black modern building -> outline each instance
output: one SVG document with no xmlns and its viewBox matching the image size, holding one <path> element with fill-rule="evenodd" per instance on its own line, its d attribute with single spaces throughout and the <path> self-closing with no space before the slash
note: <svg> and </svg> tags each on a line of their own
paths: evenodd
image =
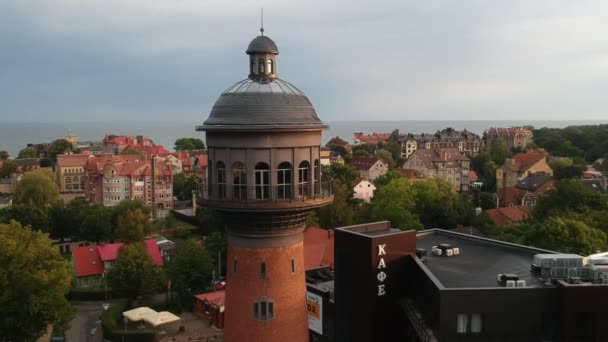
<svg viewBox="0 0 608 342">
<path fill-rule="evenodd" d="M 414 232 L 405 232 L 390 228 L 387 222 L 369 224 L 335 229 L 335 277 L 330 297 L 336 299 L 327 305 L 331 308 L 324 317 L 335 327 L 326 329 L 322 340 L 350 342 L 371 341 L 493 341 L 535 342 L 608 341 L 608 265 L 601 264 L 607 259 L 592 260 L 576 255 L 562 254 L 550 251 L 437 229 Z M 324 288 L 331 288 L 325 280 Z"/>
</svg>

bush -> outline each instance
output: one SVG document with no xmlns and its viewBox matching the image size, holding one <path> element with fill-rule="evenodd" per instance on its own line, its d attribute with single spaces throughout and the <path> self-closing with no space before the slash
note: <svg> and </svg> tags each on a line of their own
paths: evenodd
<svg viewBox="0 0 608 342">
<path fill-rule="evenodd" d="M 104 300 L 106 299 L 106 291 L 102 288 L 94 288 L 90 289 L 71 289 L 67 296 L 68 300 L 79 301 Z M 112 298 L 112 291 L 108 288 L 108 298 Z"/>
</svg>

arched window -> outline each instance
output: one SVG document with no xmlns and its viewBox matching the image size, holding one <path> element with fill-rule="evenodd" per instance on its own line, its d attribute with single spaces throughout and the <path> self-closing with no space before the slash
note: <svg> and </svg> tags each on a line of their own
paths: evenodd
<svg viewBox="0 0 608 342">
<path fill-rule="evenodd" d="M 253 304 L 253 319 L 261 321 L 271 320 L 275 317 L 274 310 L 274 300 L 266 298 L 262 298 L 257 300 Z"/>
<path fill-rule="evenodd" d="M 310 165 L 308 161 L 303 161 L 299 164 L 298 173 L 298 188 L 299 196 L 307 197 L 309 195 L 310 171 Z"/>
<path fill-rule="evenodd" d="M 209 165 L 208 169 L 207 186 L 208 196 L 211 197 L 213 193 L 212 188 L 213 190 L 213 179 L 214 181 L 213 174 L 213 169 L 212 164 L 213 166 L 213 161 L 209 159 L 208 164 Z"/>
<path fill-rule="evenodd" d="M 256 199 L 269 199 L 269 168 L 268 164 L 264 163 L 258 163 L 255 167 L 255 185 Z"/>
<path fill-rule="evenodd" d="M 245 200 L 247 197 L 247 176 L 245 166 L 242 162 L 235 162 L 232 166 L 233 188 L 233 199 L 238 200 Z"/>
<path fill-rule="evenodd" d="M 250 61 L 250 74 L 253 74 L 254 73 L 255 65 L 255 60 L 252 58 Z"/>
<path fill-rule="evenodd" d="M 292 165 L 287 162 L 283 162 L 279 164 L 277 171 L 277 199 L 290 199 L 292 194 Z"/>
<path fill-rule="evenodd" d="M 258 62 L 258 74 L 264 74 L 265 72 L 265 66 L 264 59 L 259 59 Z"/>
<path fill-rule="evenodd" d="M 217 193 L 218 198 L 225 198 L 226 194 L 226 168 L 224 163 L 220 161 L 221 162 L 217 162 L 217 177 L 218 195 Z"/>
<path fill-rule="evenodd" d="M 269 74 L 273 74 L 274 72 L 274 68 L 273 61 L 272 59 L 268 59 L 267 64 L 268 64 L 267 69 Z"/>
</svg>

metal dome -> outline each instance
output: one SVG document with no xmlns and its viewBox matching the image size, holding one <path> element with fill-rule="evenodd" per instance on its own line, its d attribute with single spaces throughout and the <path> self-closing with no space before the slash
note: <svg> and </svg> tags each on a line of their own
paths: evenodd
<svg viewBox="0 0 608 342">
<path fill-rule="evenodd" d="M 278 79 L 268 82 L 260 82 L 250 79 L 245 79 L 228 88 L 218 99 L 212 109 L 208 119 L 196 129 L 204 131 L 229 129 L 240 130 L 291 129 L 322 129 L 327 128 L 318 117 L 309 99 L 297 88 L 284 80 Z"/>
<path fill-rule="evenodd" d="M 256 53 L 265 53 L 278 54 L 279 51 L 275 43 L 270 38 L 266 36 L 261 35 L 254 38 L 250 43 L 246 51 L 247 54 Z"/>
</svg>

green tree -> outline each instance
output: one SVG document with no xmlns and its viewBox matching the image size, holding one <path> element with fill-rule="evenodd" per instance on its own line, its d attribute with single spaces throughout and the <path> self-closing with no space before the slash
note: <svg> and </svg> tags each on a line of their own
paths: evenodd
<svg viewBox="0 0 608 342">
<path fill-rule="evenodd" d="M 606 234 L 600 230 L 590 227 L 585 223 L 572 218 L 552 216 L 543 222 L 532 225 L 524 234 L 524 242 L 528 245 L 546 249 L 555 250 L 565 253 L 573 253 L 586 255 L 605 250 L 607 246 L 607 238 Z"/>
<path fill-rule="evenodd" d="M 379 149 L 376 155 L 379 158 L 383 159 L 391 168 L 394 167 L 394 162 L 392 153 L 390 151 L 383 149 Z"/>
<path fill-rule="evenodd" d="M 208 252 L 196 240 L 186 240 L 176 245 L 176 252 L 167 268 L 167 273 L 172 282 L 173 287 L 180 293 L 194 292 L 205 291 L 212 278 L 213 265 L 212 260 Z"/>
<path fill-rule="evenodd" d="M 10 177 L 12 173 L 16 172 L 18 166 L 15 161 L 11 160 L 8 160 L 4 161 L 3 166 L 0 170 L 0 178 L 3 178 Z"/>
<path fill-rule="evenodd" d="M 51 232 L 52 228 L 49 217 L 47 208 L 39 208 L 21 204 L 17 204 L 6 208 L 0 209 L 0 223 L 4 223 L 7 224 L 14 220 L 24 225 L 29 226 L 35 230 L 39 230 L 47 233 Z"/>
<path fill-rule="evenodd" d="M 151 225 L 149 217 L 140 210 L 142 209 L 136 209 L 134 210 L 128 209 L 117 218 L 117 224 L 115 233 L 115 237 L 125 243 L 129 243 L 140 242 L 144 240 L 146 234 L 150 233 L 151 229 Z"/>
<path fill-rule="evenodd" d="M 223 218 L 220 212 L 208 208 L 202 207 L 198 207 L 196 213 L 197 224 L 202 230 L 203 234 L 209 234 L 209 233 L 222 231 L 224 227 Z"/>
<path fill-rule="evenodd" d="M 19 155 L 18 153 L 17 159 L 28 159 L 35 158 L 37 157 L 36 152 L 34 149 L 30 148 L 25 148 L 21 150 L 20 149 Z"/>
<path fill-rule="evenodd" d="M 335 163 L 328 166 L 322 166 L 322 175 L 326 177 L 335 181 L 340 181 L 347 189 L 348 198 L 346 199 L 349 201 L 351 200 L 354 192 L 353 188 L 354 186 L 354 182 L 359 176 L 358 172 L 351 166 Z"/>
<path fill-rule="evenodd" d="M 550 216 L 558 216 L 564 213 L 579 213 L 577 214 L 587 213 L 589 210 L 608 211 L 608 195 L 604 193 L 593 191 L 583 186 L 580 181 L 572 180 L 562 180 L 556 182 L 554 188 L 545 194 L 537 200 L 537 204 L 533 210 L 532 215 L 535 220 L 541 222 Z"/>
<path fill-rule="evenodd" d="M 108 285 L 111 286 L 114 293 L 124 296 L 131 300 L 139 296 L 145 296 L 151 294 L 154 285 L 149 282 L 153 277 L 153 262 L 147 253 L 144 244 L 141 242 L 123 246 L 120 252 L 119 256 L 108 274 Z"/>
<path fill-rule="evenodd" d="M 498 138 L 493 140 L 490 144 L 489 150 L 489 154 L 494 163 L 498 165 L 503 165 L 506 158 L 510 155 L 507 143 L 503 138 Z"/>
<path fill-rule="evenodd" d="M 565 157 L 565 158 L 554 159 L 549 162 L 549 166 L 553 169 L 554 177 L 558 180 L 569 178 L 580 178 L 582 174 L 586 169 L 586 165 L 585 161 L 580 158 L 576 160 L 576 164 L 573 159 Z"/>
<path fill-rule="evenodd" d="M 414 212 L 416 207 L 415 198 L 415 191 L 410 181 L 404 178 L 398 178 L 393 180 L 385 186 L 378 189 L 375 193 L 370 208 L 370 218 L 374 221 L 389 220 L 393 227 L 397 227 L 404 230 L 413 229 L 420 229 L 423 227 L 418 217 Z"/>
<path fill-rule="evenodd" d="M 45 157 L 45 158 L 40 159 L 39 164 L 40 167 L 51 167 L 52 165 L 52 160 L 49 158 Z"/>
<path fill-rule="evenodd" d="M 389 171 L 386 173 L 378 177 L 373 181 L 374 185 L 378 188 L 382 187 L 388 184 L 393 180 L 396 179 L 403 178 L 403 176 L 401 173 L 394 171 Z"/>
<path fill-rule="evenodd" d="M 8 152 L 3 150 L 0 150 L 0 160 L 8 160 L 9 156 Z"/>
<path fill-rule="evenodd" d="M 333 187 L 334 193 L 334 200 L 331 204 L 319 209 L 319 222 L 323 228 L 333 228 L 351 225 L 353 224 L 353 210 L 349 202 L 351 197 L 350 192 L 352 192 L 352 186 L 350 189 L 338 178 L 334 183 Z"/>
<path fill-rule="evenodd" d="M 74 315 L 74 310 L 66 299 L 65 295 L 70 288 L 71 276 L 69 264 L 59 253 L 46 234 L 29 229 L 14 221 L 9 224 L 0 224 L 0 292 L 0 305 L 2 312 L 0 319 L 0 334 L 2 340 L 25 341 L 34 341 L 44 333 L 48 325 L 53 325 L 55 331 L 64 331 Z"/>
<path fill-rule="evenodd" d="M 115 232 L 117 228 L 118 224 L 118 217 L 125 214 L 129 210 L 134 211 L 138 209 L 142 212 L 148 217 L 151 217 L 151 208 L 142 200 L 136 199 L 134 200 L 124 200 L 120 201 L 118 205 L 114 207 L 112 218 L 112 222 L 113 232 Z"/>
<path fill-rule="evenodd" d="M 174 148 L 176 151 L 187 150 L 204 150 L 205 148 L 205 144 L 201 139 L 195 138 L 180 138 L 175 141 Z"/>
<path fill-rule="evenodd" d="M 84 240 L 98 243 L 102 241 L 107 241 L 112 239 L 112 225 L 111 221 L 112 217 L 112 208 L 106 207 L 102 205 L 94 205 L 87 208 L 85 212 L 84 218 L 81 224 L 80 233 L 80 237 Z"/>
<path fill-rule="evenodd" d="M 68 141 L 64 139 L 59 139 L 52 142 L 49 148 L 49 156 L 53 163 L 56 162 L 56 158 L 58 154 L 62 154 L 70 152 L 72 152 L 73 148 L 72 144 Z"/>
<path fill-rule="evenodd" d="M 197 184 L 196 181 L 196 177 L 193 175 L 187 175 L 183 174 L 177 174 L 173 176 L 173 195 L 177 197 L 180 200 L 187 200 L 192 198 L 192 194 L 196 189 Z"/>
<path fill-rule="evenodd" d="M 222 270 L 222 274 L 226 275 L 226 266 L 225 261 L 227 258 L 227 240 L 225 236 L 220 232 L 214 232 L 208 235 L 204 241 L 204 245 L 205 249 L 208 253 L 211 258 L 213 265 L 217 266 L 220 260 L 222 260 L 222 264 L 220 265 Z"/>
<path fill-rule="evenodd" d="M 46 208 L 60 201 L 59 194 L 59 190 L 57 186 L 54 182 L 54 174 L 49 170 L 38 170 L 26 173 L 18 184 L 16 189 L 14 201 L 17 204 L 22 204 L 38 208 Z"/>
</svg>

